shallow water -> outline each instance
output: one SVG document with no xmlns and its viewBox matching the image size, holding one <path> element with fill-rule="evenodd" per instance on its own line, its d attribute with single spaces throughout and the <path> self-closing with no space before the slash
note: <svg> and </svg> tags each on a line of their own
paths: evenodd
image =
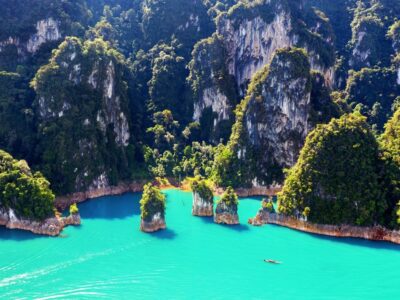
<svg viewBox="0 0 400 300">
<path fill-rule="evenodd" d="M 70 227 L 64 230 L 65 238 L 38 237 L 26 232 L 0 229 L 0 298 L 27 298 L 52 299 L 61 298 L 178 299 L 399 299 L 400 275 L 400 246 L 359 240 L 326 238 L 299 232 L 276 226 L 252 227 L 247 225 L 247 218 L 254 216 L 260 205 L 260 199 L 254 198 L 241 199 L 239 210 L 241 225 L 232 227 L 213 224 L 212 219 L 191 216 L 191 194 L 176 190 L 167 190 L 167 222 L 168 230 L 150 235 L 138 231 L 140 219 L 139 204 L 140 194 L 128 194 L 121 196 L 100 198 L 79 205 L 83 223 L 81 227 Z M 284 262 L 280 265 L 264 264 L 263 259 L 274 259 Z"/>
</svg>

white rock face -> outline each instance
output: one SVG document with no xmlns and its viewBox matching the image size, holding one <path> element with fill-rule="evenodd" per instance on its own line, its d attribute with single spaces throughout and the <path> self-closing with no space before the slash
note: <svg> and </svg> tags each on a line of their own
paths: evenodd
<svg viewBox="0 0 400 300">
<path fill-rule="evenodd" d="M 279 49 L 298 46 L 300 38 L 294 32 L 293 18 L 290 12 L 281 7 L 277 11 L 270 23 L 261 17 L 256 17 L 252 19 L 244 19 L 239 21 L 235 19 L 224 16 L 218 22 L 217 32 L 227 53 L 225 60 L 227 71 L 236 82 L 240 99 L 245 95 L 249 82 L 257 72 L 270 63 L 275 52 Z M 232 114 L 234 107 L 231 107 L 226 95 L 217 86 L 215 78 L 213 78 L 214 83 L 200 91 L 200 99 L 195 102 L 193 119 L 197 121 L 199 120 L 205 108 L 211 107 L 214 113 L 218 116 L 214 125 L 220 121 L 229 119 Z M 326 85 L 332 87 L 334 83 L 335 74 L 334 67 L 325 67 L 321 65 L 319 54 L 306 45 L 305 47 L 308 52 L 311 68 L 316 70 L 323 74 L 325 79 Z M 196 58 L 196 61 L 202 61 L 201 57 L 207 57 L 205 54 Z M 331 37 L 324 37 L 327 43 L 331 42 Z M 317 24 L 317 29 L 313 28 L 316 31 L 321 24 Z M 202 64 L 208 64 L 205 60 Z M 210 76 L 213 77 L 213 71 Z"/>
<path fill-rule="evenodd" d="M 208 200 L 202 198 L 199 193 L 195 192 L 193 192 L 192 211 L 192 215 L 201 216 L 212 216 L 213 214 L 213 202 L 207 201 Z"/>
<path fill-rule="evenodd" d="M 262 18 L 258 17 L 252 20 L 247 20 L 239 25 L 239 28 L 235 30 L 233 26 L 232 20 L 226 20 L 220 29 L 218 29 L 218 33 L 225 37 L 226 48 L 229 52 L 228 67 L 229 73 L 235 76 L 238 86 L 241 87 L 248 82 L 257 71 L 270 62 L 272 56 L 277 49 L 292 46 L 295 42 L 295 38 L 289 36 L 288 34 L 292 28 L 290 16 L 284 12 L 280 12 L 275 18 L 272 23 L 266 24 Z"/>
<path fill-rule="evenodd" d="M 95 190 L 108 187 L 109 185 L 109 181 L 107 176 L 105 173 L 101 173 L 96 179 L 95 178 L 89 188 L 89 190 Z"/>
<path fill-rule="evenodd" d="M 111 60 L 109 64 L 108 63 L 106 74 L 107 76 L 103 86 L 104 90 L 103 92 L 105 96 L 105 110 L 103 110 L 103 114 L 105 112 L 103 120 L 101 117 L 101 112 L 99 112 L 98 117 L 98 121 L 102 123 L 101 127 L 105 129 L 105 124 L 114 124 L 114 131 L 116 135 L 116 140 L 117 144 L 125 146 L 129 144 L 130 133 L 129 132 L 129 127 L 127 119 L 125 115 L 121 109 L 120 100 L 119 96 L 115 96 L 115 66 Z M 89 78 L 89 84 L 91 79 Z"/>
<path fill-rule="evenodd" d="M 63 37 L 60 30 L 58 21 L 52 18 L 48 18 L 38 21 L 36 24 L 36 33 L 30 36 L 29 41 L 22 41 L 16 37 L 10 37 L 4 41 L 0 41 L 0 52 L 2 52 L 6 46 L 13 45 L 17 48 L 18 54 L 22 56 L 28 53 L 34 54 L 39 49 L 41 45 L 49 41 L 57 41 Z"/>
<path fill-rule="evenodd" d="M 257 169 L 251 171 L 252 177 L 248 179 L 253 186 L 262 186 L 281 179 L 272 174 L 270 168 L 285 168 L 293 166 L 297 160 L 300 150 L 309 131 L 311 87 L 311 77 L 309 67 L 299 74 L 296 70 L 296 65 L 299 55 L 281 53 L 274 56 L 268 75 L 264 81 L 257 83 L 257 94 L 251 94 L 245 108 L 243 121 L 245 130 L 244 137 L 248 137 L 247 142 L 238 148 L 238 158 L 243 159 L 250 159 L 250 163 L 257 163 Z M 307 59 L 305 55 L 301 64 L 305 65 Z"/>
<path fill-rule="evenodd" d="M 310 99 L 310 92 L 304 90 L 307 83 L 307 78 L 300 78 L 289 82 L 277 83 L 275 78 L 271 78 L 268 84 L 270 88 L 264 87 L 263 95 L 264 101 L 263 103 L 265 112 L 269 113 L 265 118 L 261 120 L 257 117 L 258 111 L 253 111 L 246 115 L 246 126 L 251 143 L 256 146 L 264 146 L 268 143 L 269 154 L 268 160 L 272 158 L 274 161 L 283 166 L 293 166 L 297 160 L 298 152 L 294 150 L 299 147 L 288 135 L 296 133 L 303 142 L 308 132 L 309 107 Z M 272 93 L 268 92 L 271 88 L 276 90 Z M 292 91 L 296 91 L 296 96 L 293 97 Z"/>
<path fill-rule="evenodd" d="M 203 98 L 202 96 L 203 101 L 196 102 L 194 109 L 194 117 L 193 117 L 195 121 L 199 121 L 202 113 L 206 108 L 211 107 L 213 112 L 216 112 L 218 116 L 215 122 L 219 122 L 219 121 L 228 119 L 230 110 L 227 97 L 223 94 L 215 87 L 211 87 L 203 91 Z"/>
<path fill-rule="evenodd" d="M 399 66 L 397 73 L 397 84 L 400 85 L 400 68 Z"/>
<path fill-rule="evenodd" d="M 368 60 L 371 53 L 369 49 L 365 51 L 360 50 L 362 47 L 364 39 L 367 34 L 367 32 L 361 31 L 357 33 L 356 45 L 355 43 L 352 53 L 352 57 L 349 61 L 349 65 L 352 67 L 357 66 L 355 65 L 365 63 L 366 66 L 370 66 Z"/>
<path fill-rule="evenodd" d="M 17 49 L 18 55 L 22 55 L 23 53 L 23 48 L 21 45 L 20 39 L 15 37 L 9 37 L 9 38 L 5 40 L 0 42 L 0 52 L 4 51 L 4 50 L 7 46 L 12 45 L 16 47 Z"/>
<path fill-rule="evenodd" d="M 31 53 L 35 53 L 43 43 L 50 41 L 55 41 L 61 39 L 62 36 L 60 31 L 58 22 L 52 18 L 47 19 L 41 20 L 37 22 L 36 27 L 37 32 L 31 36 L 27 43 L 27 51 Z"/>
</svg>

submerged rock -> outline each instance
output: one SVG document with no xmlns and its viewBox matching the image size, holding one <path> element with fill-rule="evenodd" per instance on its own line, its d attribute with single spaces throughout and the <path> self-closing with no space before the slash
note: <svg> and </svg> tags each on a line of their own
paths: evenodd
<svg viewBox="0 0 400 300">
<path fill-rule="evenodd" d="M 239 224 L 239 219 L 237 211 L 238 211 L 238 203 L 239 205 L 238 197 L 234 191 L 232 187 L 228 187 L 226 191 L 222 196 L 220 200 L 218 201 L 214 218 L 214 222 L 220 224 L 234 225 Z"/>
<path fill-rule="evenodd" d="M 204 180 L 197 181 L 197 180 L 192 183 L 191 187 L 193 192 L 192 215 L 197 216 L 213 216 L 213 192 Z"/>
<path fill-rule="evenodd" d="M 165 217 L 165 196 L 161 193 L 160 189 L 154 186 L 150 182 L 144 186 L 142 198 L 140 201 L 141 207 L 141 219 L 140 230 L 144 232 L 153 232 L 164 229 L 166 228 Z"/>
</svg>

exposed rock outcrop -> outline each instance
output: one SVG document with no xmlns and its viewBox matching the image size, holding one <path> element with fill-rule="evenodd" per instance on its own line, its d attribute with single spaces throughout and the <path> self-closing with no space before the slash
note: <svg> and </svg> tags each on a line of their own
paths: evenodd
<svg viewBox="0 0 400 300">
<path fill-rule="evenodd" d="M 27 51 L 31 53 L 35 53 L 39 48 L 43 44 L 49 41 L 56 41 L 61 39 L 62 37 L 59 26 L 59 22 L 52 18 L 49 18 L 38 21 L 36 25 L 36 33 L 31 36 L 28 41 L 26 45 Z"/>
<path fill-rule="evenodd" d="M 32 54 L 38 51 L 41 45 L 47 42 L 60 40 L 62 37 L 59 22 L 51 17 L 37 21 L 36 26 L 35 24 L 36 32 L 31 35 L 27 41 L 21 41 L 19 37 L 10 37 L 6 40 L 0 41 L 0 53 L 6 49 L 6 47 L 14 46 L 16 48 L 19 55 Z"/>
<path fill-rule="evenodd" d="M 400 85 L 400 65 L 397 70 L 397 84 Z"/>
<path fill-rule="evenodd" d="M 192 211 L 192 215 L 199 216 L 213 216 L 213 192 L 205 180 L 196 179 L 191 183 L 191 187 L 193 195 Z"/>
<path fill-rule="evenodd" d="M 213 201 L 209 199 L 205 199 L 197 192 L 193 192 L 193 200 L 192 211 L 192 215 L 199 216 L 213 216 Z"/>
<path fill-rule="evenodd" d="M 237 212 L 237 205 L 226 205 L 225 203 L 221 202 L 217 204 L 217 205 L 214 218 L 214 222 L 220 224 L 235 225 L 239 224 L 239 218 Z"/>
<path fill-rule="evenodd" d="M 150 233 L 165 229 L 166 227 L 166 225 L 164 217 L 161 213 L 155 213 L 151 218 L 147 219 L 143 219 L 141 220 L 140 229 L 141 231 Z"/>
<path fill-rule="evenodd" d="M 311 107 L 310 103 L 311 85 L 310 65 L 304 50 L 295 48 L 277 50 L 270 65 L 265 67 L 254 77 L 247 95 L 238 109 L 236 123 L 228 146 L 237 156 L 239 160 L 238 166 L 241 170 L 242 178 L 237 178 L 243 186 L 269 186 L 283 181 L 282 169 L 292 166 L 296 161 L 310 127 L 309 123 Z"/>
<path fill-rule="evenodd" d="M 81 218 L 79 213 L 73 213 L 75 214 L 71 214 L 67 217 L 62 218 L 62 219 L 64 226 L 73 225 L 80 225 L 81 223 Z"/>
<path fill-rule="evenodd" d="M 15 215 L 14 211 L 10 209 L 6 211 L 0 209 L 0 225 L 4 226 L 10 229 L 17 229 L 29 231 L 36 234 L 43 235 L 53 236 L 57 236 L 62 232 L 63 228 L 69 225 L 80 225 L 81 222 L 80 215 L 78 214 L 71 215 L 67 217 L 54 217 L 46 219 L 40 222 L 19 218 Z"/>
<path fill-rule="evenodd" d="M 256 226 L 261 226 L 268 223 L 268 219 L 264 216 L 266 216 L 272 213 L 275 213 L 275 211 L 272 200 L 268 199 L 263 199 L 261 205 L 261 207 L 255 217 L 248 220 L 248 223 L 253 225 Z"/>
<path fill-rule="evenodd" d="M 380 226 L 372 227 L 361 227 L 345 225 L 323 225 L 310 223 L 303 220 L 269 212 L 260 210 L 255 218 L 249 220 L 249 223 L 254 225 L 271 224 L 279 225 L 301 231 L 322 235 L 345 238 L 358 238 L 379 241 L 385 241 L 400 244 L 400 231 L 392 231 Z"/>
<path fill-rule="evenodd" d="M 218 129 L 218 123 L 231 119 L 233 109 L 237 103 L 237 100 L 245 94 L 249 83 L 255 73 L 271 62 L 273 55 L 277 49 L 293 46 L 303 47 L 307 50 L 312 69 L 318 70 L 323 74 L 328 85 L 332 86 L 334 82 L 334 66 L 333 32 L 323 17 L 311 11 L 305 11 L 301 4 L 290 2 L 290 6 L 284 1 L 270 0 L 272 1 L 261 1 L 251 4 L 241 4 L 224 14 L 218 19 L 217 32 L 213 37 L 201 42 L 195 47 L 191 70 L 191 75 L 189 79 L 195 92 L 194 119 L 199 121 L 206 108 L 211 108 L 214 114 L 214 134 Z M 300 21 L 299 16 L 303 17 L 307 21 Z"/>
<path fill-rule="evenodd" d="M 214 218 L 214 222 L 220 224 L 235 225 L 239 224 L 238 208 L 238 204 L 239 204 L 237 195 L 231 187 L 228 187 L 226 191 L 218 202 L 216 208 Z"/>
<path fill-rule="evenodd" d="M 130 130 L 128 96 L 124 75 L 125 66 L 122 55 L 111 48 L 109 44 L 99 39 L 92 41 L 83 42 L 79 39 L 68 37 L 54 53 L 48 65 L 43 66 L 36 75 L 33 84 L 37 96 L 34 104 L 39 117 L 39 126 L 45 136 L 50 133 L 45 129 L 57 125 L 58 130 L 51 133 L 52 137 L 40 139 L 43 143 L 42 148 L 46 152 L 51 152 L 56 148 L 61 148 L 62 152 L 58 152 L 51 164 L 58 169 L 57 174 L 45 174 L 52 178 L 59 176 L 64 177 L 59 186 L 53 184 L 57 193 L 63 193 L 106 188 L 115 182 L 115 177 L 123 169 L 128 173 L 129 164 L 127 150 L 131 136 Z M 117 155 L 122 166 L 116 167 L 116 162 L 111 162 L 109 158 Z M 60 166 L 64 161 L 68 161 L 68 166 Z"/>
</svg>

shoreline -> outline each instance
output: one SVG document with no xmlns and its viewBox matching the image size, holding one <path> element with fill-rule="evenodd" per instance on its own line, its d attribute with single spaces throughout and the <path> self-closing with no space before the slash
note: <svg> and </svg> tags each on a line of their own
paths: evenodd
<svg viewBox="0 0 400 300">
<path fill-rule="evenodd" d="M 260 226 L 266 224 L 270 224 L 280 226 L 299 231 L 314 234 L 339 238 L 355 238 L 373 241 L 384 241 L 396 244 L 400 244 L 400 231 L 390 230 L 381 226 L 371 227 L 363 227 L 344 225 L 331 225 L 315 224 L 300 220 L 290 217 L 267 212 L 263 211 L 259 211 L 255 218 L 249 219 L 249 223 L 255 226 Z M 64 210 L 74 203 L 79 203 L 106 196 L 115 196 L 130 193 L 141 192 L 147 181 L 138 181 L 129 183 L 124 182 L 114 186 L 74 193 L 69 195 L 56 197 L 55 202 L 55 206 L 59 209 Z M 255 187 L 247 189 L 243 188 L 235 190 L 239 197 L 264 196 L 275 196 L 280 190 L 279 186 L 271 187 Z M 162 189 L 181 189 L 182 191 L 191 192 L 187 188 L 173 185 L 158 185 Z M 223 192 L 222 188 L 214 189 L 215 195 L 220 196 Z M 22 229 L 33 231 L 28 229 L 29 225 L 25 224 Z"/>
<path fill-rule="evenodd" d="M 135 181 L 129 183 L 123 182 L 115 186 L 111 186 L 102 188 L 89 190 L 84 192 L 78 192 L 63 196 L 56 197 L 55 202 L 56 208 L 63 210 L 75 203 L 81 203 L 93 199 L 106 196 L 114 196 L 121 195 L 125 193 L 143 192 L 143 188 L 147 181 Z M 239 197 L 264 196 L 274 196 L 281 190 L 281 186 L 274 186 L 270 187 L 263 187 L 241 188 L 235 190 L 235 191 Z M 157 184 L 162 189 L 180 189 L 183 191 L 191 192 L 190 188 L 186 186 L 172 185 L 174 184 L 164 185 Z M 221 188 L 216 188 L 214 191 L 215 195 L 219 196 L 223 194 L 224 190 Z"/>
<path fill-rule="evenodd" d="M 319 235 L 340 238 L 350 238 L 363 239 L 373 241 L 380 241 L 389 242 L 395 244 L 400 244 L 400 231 L 390 230 L 381 226 L 369 227 L 365 227 L 345 225 L 330 225 L 316 224 L 286 216 L 273 213 L 263 212 L 259 212 L 254 219 L 249 219 L 249 223 L 256 226 L 260 226 L 266 224 L 270 224 L 280 226 L 299 231 Z"/>
<path fill-rule="evenodd" d="M 124 182 L 115 186 L 111 186 L 97 189 L 93 189 L 83 192 L 78 192 L 63 196 L 57 196 L 55 200 L 55 205 L 57 209 L 64 210 L 72 204 L 77 203 L 81 203 L 93 199 L 106 196 L 115 196 L 130 192 L 134 193 L 143 191 L 143 188 L 146 182 L 144 181 L 139 181 L 135 182 L 128 183 Z"/>
<path fill-rule="evenodd" d="M 81 224 L 81 219 L 79 213 L 63 217 L 59 215 L 54 216 L 46 219 L 42 221 L 37 221 L 20 218 L 16 217 L 14 212 L 10 208 L 8 211 L 4 211 L 0 210 L 0 225 L 6 228 L 11 230 L 15 229 L 32 232 L 33 234 L 46 236 L 50 236 L 55 237 L 60 235 L 64 228 L 71 225 L 78 226 Z"/>
</svg>

